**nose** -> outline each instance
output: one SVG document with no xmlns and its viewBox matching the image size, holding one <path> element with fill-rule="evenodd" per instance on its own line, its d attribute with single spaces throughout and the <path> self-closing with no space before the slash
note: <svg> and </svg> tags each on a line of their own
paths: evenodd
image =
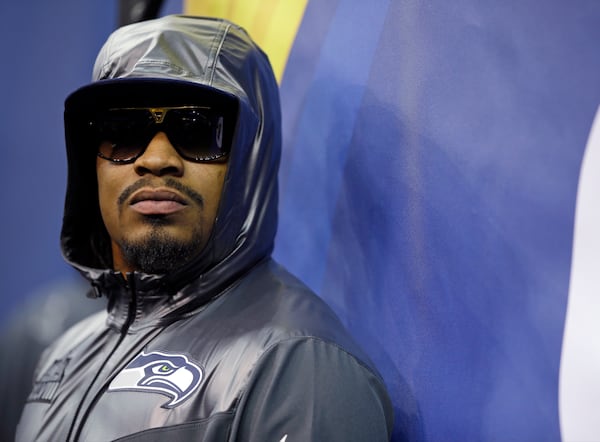
<svg viewBox="0 0 600 442">
<path fill-rule="evenodd" d="M 141 175 L 152 174 L 158 176 L 171 175 L 182 176 L 184 167 L 183 160 L 179 155 L 164 132 L 158 132 L 149 143 L 142 155 L 138 157 L 134 163 L 135 172 Z"/>
</svg>

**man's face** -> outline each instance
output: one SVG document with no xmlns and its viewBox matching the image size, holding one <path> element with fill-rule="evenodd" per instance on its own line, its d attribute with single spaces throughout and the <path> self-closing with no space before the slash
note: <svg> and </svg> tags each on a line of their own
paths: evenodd
<svg viewBox="0 0 600 442">
<path fill-rule="evenodd" d="M 223 162 L 192 162 L 181 157 L 171 144 L 165 133 L 159 131 L 150 142 L 142 155 L 130 164 L 118 164 L 98 157 L 96 164 L 100 207 L 103 220 L 111 239 L 114 269 L 123 273 L 136 270 L 148 273 L 165 273 L 181 265 L 201 252 L 212 230 L 220 199 L 227 163 Z"/>
</svg>

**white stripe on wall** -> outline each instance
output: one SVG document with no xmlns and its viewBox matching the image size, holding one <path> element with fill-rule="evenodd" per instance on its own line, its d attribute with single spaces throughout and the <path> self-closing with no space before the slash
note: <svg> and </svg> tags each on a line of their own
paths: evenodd
<svg viewBox="0 0 600 442">
<path fill-rule="evenodd" d="M 559 407 L 561 435 L 564 442 L 600 442 L 600 107 L 592 126 L 581 167 L 576 205 L 571 275 L 568 302 L 562 348 L 559 385 Z"/>
</svg>

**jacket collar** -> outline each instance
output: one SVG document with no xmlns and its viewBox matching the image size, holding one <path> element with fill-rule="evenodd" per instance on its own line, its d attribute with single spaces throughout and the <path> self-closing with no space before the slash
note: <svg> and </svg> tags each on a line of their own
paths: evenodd
<svg viewBox="0 0 600 442">
<path fill-rule="evenodd" d="M 91 298 L 105 296 L 108 300 L 107 310 L 108 312 L 107 325 L 119 332 L 126 332 L 132 334 L 150 327 L 165 326 L 196 310 L 204 308 L 209 302 L 217 298 L 233 285 L 235 285 L 249 269 L 242 273 L 230 275 L 228 279 L 217 279 L 208 277 L 204 274 L 198 276 L 178 290 L 169 282 L 169 275 L 151 275 L 138 272 L 129 273 L 126 279 L 121 273 L 107 270 L 98 274 L 92 282 Z M 266 258 L 259 261 L 257 265 L 271 259 Z"/>
</svg>

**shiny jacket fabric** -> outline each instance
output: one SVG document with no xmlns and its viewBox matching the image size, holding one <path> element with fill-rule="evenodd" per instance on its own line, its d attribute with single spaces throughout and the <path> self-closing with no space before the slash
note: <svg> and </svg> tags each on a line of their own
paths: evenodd
<svg viewBox="0 0 600 442">
<path fill-rule="evenodd" d="M 64 258 L 91 282 L 91 296 L 108 298 L 107 310 L 88 318 L 69 330 L 43 354 L 17 432 L 18 441 L 196 440 L 213 441 L 373 441 L 389 439 L 393 421 L 390 401 L 379 375 L 333 313 L 317 296 L 270 257 L 277 223 L 277 175 L 281 145 L 278 89 L 267 58 L 242 29 L 227 21 L 193 17 L 173 16 L 131 25 L 114 32 L 102 49 L 95 64 L 93 82 L 73 93 L 65 102 L 65 126 L 69 172 L 61 241 Z M 236 124 L 220 206 L 210 240 L 199 257 L 167 275 L 128 274 L 126 278 L 111 269 L 109 242 L 100 218 L 95 177 L 95 152 L 85 145 L 85 116 L 102 106 L 160 106 L 207 103 L 235 110 Z"/>
</svg>

